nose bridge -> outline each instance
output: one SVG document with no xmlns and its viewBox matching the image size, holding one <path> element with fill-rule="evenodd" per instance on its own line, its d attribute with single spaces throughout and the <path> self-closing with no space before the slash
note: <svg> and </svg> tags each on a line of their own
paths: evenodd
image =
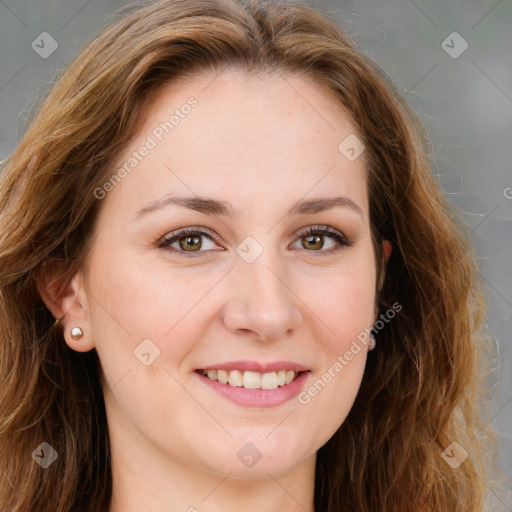
<svg viewBox="0 0 512 512">
<path fill-rule="evenodd" d="M 280 266 L 265 259 L 262 259 L 249 265 L 240 263 L 242 278 L 248 287 L 246 289 L 248 293 L 246 297 L 254 299 L 255 304 L 264 309 L 272 311 L 272 307 L 278 309 L 287 307 L 290 299 L 289 294 L 289 289 L 285 286 L 286 276 L 280 270 Z"/>
<path fill-rule="evenodd" d="M 250 331 L 264 339 L 279 337 L 291 329 L 298 327 L 300 320 L 300 314 L 295 296 L 289 287 L 289 277 L 284 264 L 279 258 L 277 252 L 266 248 L 260 256 L 250 263 L 237 255 L 231 277 L 235 291 L 230 294 L 231 298 L 226 310 L 225 321 L 227 327 L 234 331 Z"/>
</svg>

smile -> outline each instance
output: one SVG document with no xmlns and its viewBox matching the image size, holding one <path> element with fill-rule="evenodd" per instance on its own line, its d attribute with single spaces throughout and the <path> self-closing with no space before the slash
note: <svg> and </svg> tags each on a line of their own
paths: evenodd
<svg viewBox="0 0 512 512">
<path fill-rule="evenodd" d="M 290 370 L 282 370 L 271 372 L 263 373 L 252 371 L 228 370 L 214 369 L 208 370 L 199 370 L 199 373 L 211 380 L 234 387 L 242 387 L 246 389 L 262 389 L 271 390 L 289 384 L 297 378 L 301 372 Z"/>
<path fill-rule="evenodd" d="M 267 371 L 271 368 L 265 368 L 266 372 L 256 372 L 254 368 L 250 370 L 230 369 L 217 369 L 211 367 L 207 369 L 199 369 L 194 372 L 203 384 L 213 392 L 239 405 L 246 407 L 266 408 L 278 406 L 295 398 L 300 393 L 312 373 L 308 370 L 285 370 Z"/>
</svg>

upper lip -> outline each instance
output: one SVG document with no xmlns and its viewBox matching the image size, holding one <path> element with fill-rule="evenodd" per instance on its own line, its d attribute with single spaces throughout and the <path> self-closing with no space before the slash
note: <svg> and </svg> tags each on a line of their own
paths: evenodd
<svg viewBox="0 0 512 512">
<path fill-rule="evenodd" d="M 298 363 L 290 361 L 278 361 L 266 363 L 262 363 L 257 361 L 240 360 L 242 361 L 233 361 L 209 365 L 200 369 L 207 370 L 222 370 L 229 371 L 233 370 L 246 371 L 252 371 L 262 373 L 276 372 L 281 370 L 308 371 L 308 368 Z"/>
</svg>

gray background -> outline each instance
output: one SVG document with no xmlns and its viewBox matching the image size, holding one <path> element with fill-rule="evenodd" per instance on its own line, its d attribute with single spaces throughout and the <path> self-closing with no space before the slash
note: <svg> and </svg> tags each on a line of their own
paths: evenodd
<svg viewBox="0 0 512 512">
<path fill-rule="evenodd" d="M 462 213 L 471 230 L 488 299 L 488 324 L 500 350 L 493 364 L 501 368 L 494 378 L 496 385 L 491 405 L 492 423 L 500 436 L 501 468 L 512 476 L 512 344 L 510 335 L 512 307 L 512 110 L 512 2 L 508 0 L 357 0 L 318 0 L 316 4 L 334 12 L 362 50 L 379 63 L 392 77 L 408 101 L 420 115 L 430 133 L 437 162 L 434 172 L 447 197 Z M 114 11 L 128 3 L 124 0 L 0 0 L 0 160 L 9 155 L 22 135 L 29 110 L 55 77 L 78 53 Z M 30 45 L 43 32 L 47 32 L 59 43 L 56 51 L 47 58 L 40 57 Z M 496 501 L 496 509 L 512 510 L 510 500 L 505 504 Z M 464 40 L 469 46 L 459 57 L 453 58 L 463 48 Z M 450 35 L 456 31 L 463 39 Z"/>
</svg>

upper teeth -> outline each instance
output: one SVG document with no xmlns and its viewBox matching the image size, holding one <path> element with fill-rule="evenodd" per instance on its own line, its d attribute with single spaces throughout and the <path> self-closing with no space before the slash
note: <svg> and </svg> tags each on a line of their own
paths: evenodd
<svg viewBox="0 0 512 512">
<path fill-rule="evenodd" d="M 233 370 L 229 371 L 223 370 L 203 370 L 202 374 L 213 380 L 218 380 L 220 383 L 238 387 L 243 387 L 249 389 L 274 389 L 280 386 L 291 383 L 299 373 L 292 370 L 282 370 L 275 372 L 261 373 L 250 371 L 245 371 Z"/>
</svg>

